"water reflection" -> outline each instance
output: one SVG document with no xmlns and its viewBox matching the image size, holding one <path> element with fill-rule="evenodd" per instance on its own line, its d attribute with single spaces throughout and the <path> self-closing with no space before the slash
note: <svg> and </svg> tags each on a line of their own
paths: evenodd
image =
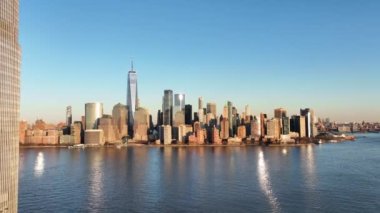
<svg viewBox="0 0 380 213">
<path fill-rule="evenodd" d="M 272 208 L 273 212 L 279 212 L 280 210 L 280 205 L 277 199 L 272 190 L 272 188 L 268 171 L 265 161 L 264 157 L 264 153 L 261 149 L 258 154 L 258 179 L 261 189 L 264 193 L 268 199 Z"/>
<path fill-rule="evenodd" d="M 315 189 L 316 180 L 315 167 L 315 163 L 313 147 L 310 145 L 306 147 L 306 154 L 305 159 L 307 159 L 303 161 L 305 165 L 304 165 L 306 168 L 306 182 L 307 186 L 311 189 Z"/>
<path fill-rule="evenodd" d="M 36 159 L 34 169 L 34 173 L 35 177 L 41 177 L 43 175 L 44 171 L 45 164 L 44 159 L 44 154 L 41 152 L 39 152 Z"/>
<path fill-rule="evenodd" d="M 282 154 L 285 155 L 287 155 L 287 149 L 285 148 L 282 149 Z"/>
<path fill-rule="evenodd" d="M 103 159 L 101 154 L 97 153 L 96 153 L 92 156 L 90 164 L 89 185 L 89 195 L 91 207 L 94 209 L 98 209 L 102 207 L 103 189 L 103 182 L 104 184 L 103 177 L 102 164 Z"/>
</svg>

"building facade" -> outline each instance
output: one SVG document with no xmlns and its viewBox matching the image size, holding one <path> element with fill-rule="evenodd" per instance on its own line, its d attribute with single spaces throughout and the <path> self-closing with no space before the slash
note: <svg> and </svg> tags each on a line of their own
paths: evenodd
<svg viewBox="0 0 380 213">
<path fill-rule="evenodd" d="M 146 109 L 141 107 L 136 110 L 134 118 L 135 118 L 133 130 L 134 130 L 134 140 L 137 141 L 147 141 L 148 139 L 149 118 L 149 111 Z"/>
<path fill-rule="evenodd" d="M 308 137 L 309 138 L 314 136 L 314 131 L 313 133 L 314 127 L 314 114 L 313 110 L 309 109 L 310 108 L 306 108 L 304 109 L 300 109 L 300 115 L 305 117 L 306 133 L 306 137 Z"/>
<path fill-rule="evenodd" d="M 113 107 L 112 113 L 113 123 L 115 127 L 116 125 L 120 137 L 123 137 L 128 135 L 128 109 L 126 105 L 122 105 L 120 102 Z"/>
<path fill-rule="evenodd" d="M 174 110 L 173 112 L 174 116 L 177 112 L 181 111 L 185 111 L 185 94 L 175 94 L 174 97 Z"/>
<path fill-rule="evenodd" d="M 171 127 L 173 120 L 173 91 L 171 90 L 166 90 L 164 91 L 162 111 L 163 111 L 163 125 L 170 125 Z"/>
<path fill-rule="evenodd" d="M 216 103 L 207 103 L 207 114 L 210 113 L 212 113 L 216 119 L 217 115 L 218 117 L 217 112 L 217 108 Z"/>
<path fill-rule="evenodd" d="M 185 124 L 188 125 L 192 125 L 192 105 L 185 105 Z"/>
<path fill-rule="evenodd" d="M 72 122 L 72 108 L 71 106 L 67 106 L 66 111 L 66 124 L 67 126 L 71 126 Z"/>
<path fill-rule="evenodd" d="M 133 67 L 133 63 L 132 62 L 131 70 L 128 74 L 127 96 L 128 116 L 128 126 L 130 129 L 133 128 L 134 116 L 136 110 L 138 106 L 138 93 L 137 74 Z"/>
<path fill-rule="evenodd" d="M 0 62 L 0 83 L 1 87 L 0 94 L 0 110 L 1 114 L 0 119 L 0 154 L 1 158 L 0 163 L 0 212 L 17 212 L 18 200 L 18 174 L 19 152 L 19 111 L 20 89 L 20 67 L 21 53 L 19 43 L 18 31 L 19 13 L 19 0 L 0 0 L 0 41 L 1 47 Z"/>
<path fill-rule="evenodd" d="M 103 104 L 98 102 L 94 103 L 86 103 L 85 106 L 85 124 L 86 130 L 92 129 L 96 129 L 98 128 L 99 120 L 103 115 Z"/>
<path fill-rule="evenodd" d="M 282 119 L 283 117 L 287 117 L 287 110 L 283 108 L 277 108 L 279 109 L 275 109 L 274 112 L 274 117 L 278 119 Z"/>
<path fill-rule="evenodd" d="M 229 130 L 229 135 L 232 136 L 233 136 L 233 115 L 232 117 L 233 111 L 233 107 L 232 102 L 228 101 L 227 104 L 228 110 L 228 114 Z"/>
</svg>

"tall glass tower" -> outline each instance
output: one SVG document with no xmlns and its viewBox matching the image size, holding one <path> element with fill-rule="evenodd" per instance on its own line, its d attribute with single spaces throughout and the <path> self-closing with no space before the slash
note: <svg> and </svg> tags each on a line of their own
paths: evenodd
<svg viewBox="0 0 380 213">
<path fill-rule="evenodd" d="M 1 87 L 0 92 L 0 175 L 0 212 L 17 212 L 18 202 L 18 174 L 19 152 L 19 111 L 20 89 L 20 67 L 21 53 L 19 43 L 18 31 L 19 17 L 19 0 L 0 0 L 0 83 Z"/>
<path fill-rule="evenodd" d="M 173 91 L 171 90 L 166 90 L 164 91 L 163 102 L 163 124 L 166 125 L 172 125 L 173 121 Z"/>
<path fill-rule="evenodd" d="M 185 111 L 185 94 L 175 94 L 174 97 L 174 110 L 173 115 L 174 115 L 179 111 Z"/>
<path fill-rule="evenodd" d="M 131 67 L 131 71 L 129 71 L 128 76 L 127 98 L 128 114 L 128 129 L 130 130 L 129 132 L 130 134 L 132 129 L 133 131 L 134 120 L 134 116 L 138 103 L 138 98 L 137 79 L 137 74 L 133 67 L 133 63 L 132 61 Z"/>
</svg>

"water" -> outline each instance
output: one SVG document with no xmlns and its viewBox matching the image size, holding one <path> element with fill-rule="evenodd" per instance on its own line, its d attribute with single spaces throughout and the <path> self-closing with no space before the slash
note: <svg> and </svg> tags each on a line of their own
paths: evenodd
<svg viewBox="0 0 380 213">
<path fill-rule="evenodd" d="M 185 212 L 378 212 L 380 208 L 380 134 L 368 134 L 354 142 L 334 144 L 311 145 L 299 147 L 215 147 L 162 148 L 140 147 L 121 149 L 110 148 L 75 150 L 52 148 L 20 149 L 20 179 L 19 212 Z"/>
</svg>

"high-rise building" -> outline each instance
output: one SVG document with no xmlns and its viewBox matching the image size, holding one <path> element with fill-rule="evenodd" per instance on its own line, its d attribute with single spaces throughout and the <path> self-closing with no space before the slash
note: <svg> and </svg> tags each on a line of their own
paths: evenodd
<svg viewBox="0 0 380 213">
<path fill-rule="evenodd" d="M 261 133 L 261 137 L 265 137 L 265 136 L 267 133 L 267 125 L 266 123 L 267 119 L 267 115 L 263 113 L 260 114 L 260 115 Z"/>
<path fill-rule="evenodd" d="M 250 106 L 248 105 L 246 105 L 245 108 L 245 116 L 251 116 L 252 115 L 252 111 Z"/>
<path fill-rule="evenodd" d="M 281 121 L 282 123 L 281 127 L 281 131 L 283 135 L 288 135 L 290 132 L 290 121 L 289 117 L 282 117 Z"/>
<path fill-rule="evenodd" d="M 78 121 L 77 121 L 72 124 L 70 130 L 71 128 L 71 132 L 70 133 L 73 138 L 73 140 L 74 144 L 78 144 L 82 143 L 82 142 L 84 138 L 84 134 L 82 126 L 82 122 Z"/>
<path fill-rule="evenodd" d="M 170 125 L 167 125 L 163 126 L 163 141 L 165 145 L 171 144 L 172 142 L 172 129 Z"/>
<path fill-rule="evenodd" d="M 241 139 L 246 139 L 247 135 L 246 137 L 247 133 L 246 135 L 247 132 L 246 131 L 246 126 L 242 125 L 240 125 L 237 130 L 237 137 Z"/>
<path fill-rule="evenodd" d="M 287 117 L 287 113 L 286 109 L 282 108 L 277 108 L 279 109 L 275 109 L 274 112 L 274 117 L 280 119 L 282 119 L 282 117 Z"/>
<path fill-rule="evenodd" d="M 180 143 L 184 143 L 186 142 L 186 138 L 188 134 L 190 134 L 192 133 L 188 131 L 186 125 L 180 125 L 178 128 L 178 142 Z"/>
<path fill-rule="evenodd" d="M 163 125 L 163 112 L 162 114 L 161 110 L 158 110 L 157 117 L 157 122 L 156 126 L 158 127 Z"/>
<path fill-rule="evenodd" d="M 164 91 L 163 102 L 163 125 L 170 125 L 171 127 L 173 120 L 173 91 L 171 90 L 166 90 Z"/>
<path fill-rule="evenodd" d="M 188 125 L 192 125 L 192 105 L 185 105 L 185 124 Z"/>
<path fill-rule="evenodd" d="M 198 110 L 204 109 L 203 108 L 203 99 L 204 98 L 200 97 L 198 99 Z"/>
<path fill-rule="evenodd" d="M 179 111 L 174 114 L 173 127 L 179 127 L 180 125 L 184 125 L 185 123 L 185 115 L 184 111 L 181 110 Z"/>
<path fill-rule="evenodd" d="M 217 120 L 213 113 L 207 113 L 206 118 L 206 124 L 212 127 L 213 126 L 217 125 Z"/>
<path fill-rule="evenodd" d="M 233 115 L 232 117 L 233 109 L 232 102 L 228 101 L 227 103 L 228 109 L 228 113 L 229 129 L 229 135 L 232 136 L 233 136 Z"/>
<path fill-rule="evenodd" d="M 136 110 L 138 106 L 138 93 L 137 74 L 133 67 L 133 63 L 132 61 L 131 67 L 131 71 L 129 71 L 128 76 L 127 98 L 128 114 L 128 126 L 130 131 L 129 131 L 131 134 L 133 128 L 134 116 Z"/>
<path fill-rule="evenodd" d="M 216 103 L 207 103 L 207 111 L 205 112 L 210 113 L 212 113 L 216 119 L 217 115 L 217 110 Z"/>
<path fill-rule="evenodd" d="M 81 116 L 82 128 L 82 130 L 85 130 L 87 128 L 85 127 L 86 123 L 85 116 Z"/>
<path fill-rule="evenodd" d="M 202 126 L 205 121 L 205 117 L 204 110 L 203 109 L 199 109 L 198 112 L 198 117 L 199 121 L 201 124 Z"/>
<path fill-rule="evenodd" d="M 199 122 L 199 116 L 197 112 L 194 112 L 194 117 L 193 122 Z"/>
<path fill-rule="evenodd" d="M 119 140 L 120 137 L 117 130 L 117 127 L 114 125 L 112 116 L 108 115 L 103 115 L 102 118 L 99 119 L 99 123 L 98 128 L 99 129 L 103 130 L 103 135 L 105 142 L 113 142 L 117 140 Z"/>
<path fill-rule="evenodd" d="M 174 109 L 173 114 L 174 116 L 177 112 L 181 111 L 185 111 L 185 94 L 175 94 L 174 97 Z"/>
<path fill-rule="evenodd" d="M 305 117 L 306 135 L 306 137 L 314 137 L 314 121 L 315 117 L 314 115 L 314 111 L 308 108 L 304 109 L 300 109 L 300 114 Z"/>
<path fill-rule="evenodd" d="M 232 115 L 236 117 L 238 115 L 238 111 L 236 107 L 232 107 Z"/>
<path fill-rule="evenodd" d="M 72 108 L 71 106 L 67 106 L 66 111 L 66 124 L 69 128 L 71 126 L 72 122 Z"/>
<path fill-rule="evenodd" d="M 260 119 L 257 119 L 256 116 L 251 121 L 251 135 L 252 139 L 256 140 L 254 141 L 259 141 L 261 137 L 261 128 Z"/>
<path fill-rule="evenodd" d="M 228 120 L 228 106 L 224 106 L 223 109 L 223 113 L 222 114 L 223 118 L 227 118 Z"/>
<path fill-rule="evenodd" d="M 0 163 L 0 212 L 17 212 L 18 200 L 18 174 L 19 152 L 19 110 L 20 88 L 20 69 L 21 53 L 19 43 L 18 31 L 19 11 L 19 0 L 1 0 L 0 3 L 0 33 L 1 37 L 0 42 L 1 46 L 0 51 L 0 83 L 1 87 L 0 104 L 0 110 L 1 114 L 0 119 L 1 126 L 0 139 L 0 154 L 1 158 Z"/>
<path fill-rule="evenodd" d="M 147 141 L 148 139 L 149 120 L 149 111 L 146 109 L 140 107 L 136 110 L 134 118 L 135 119 L 134 124 L 133 131 L 134 129 L 134 140 L 137 141 Z"/>
<path fill-rule="evenodd" d="M 98 128 L 99 120 L 103 115 L 103 104 L 98 102 L 94 103 L 86 103 L 85 106 L 85 123 L 86 130 L 95 129 L 97 129 Z"/>
<path fill-rule="evenodd" d="M 224 118 L 223 118 L 221 122 L 221 127 L 220 138 L 225 140 L 229 138 L 230 134 L 229 122 L 228 119 Z"/>
<path fill-rule="evenodd" d="M 276 118 L 274 118 L 272 119 L 267 121 L 267 137 L 269 137 L 275 140 L 279 140 L 280 138 L 281 131 L 280 130 L 280 119 Z"/>
<path fill-rule="evenodd" d="M 292 116 L 292 118 L 290 120 L 290 131 L 299 133 L 299 137 L 301 138 L 306 137 L 306 121 L 305 116 Z"/>
<path fill-rule="evenodd" d="M 113 108 L 112 112 L 113 124 L 117 129 L 120 137 L 123 137 L 128 135 L 128 110 L 127 106 L 120 103 L 117 103 Z"/>
<path fill-rule="evenodd" d="M 245 108 L 245 116 L 244 114 L 243 118 L 245 122 L 246 123 L 250 123 L 251 119 L 252 113 L 251 107 L 248 105 L 246 105 Z"/>
</svg>

